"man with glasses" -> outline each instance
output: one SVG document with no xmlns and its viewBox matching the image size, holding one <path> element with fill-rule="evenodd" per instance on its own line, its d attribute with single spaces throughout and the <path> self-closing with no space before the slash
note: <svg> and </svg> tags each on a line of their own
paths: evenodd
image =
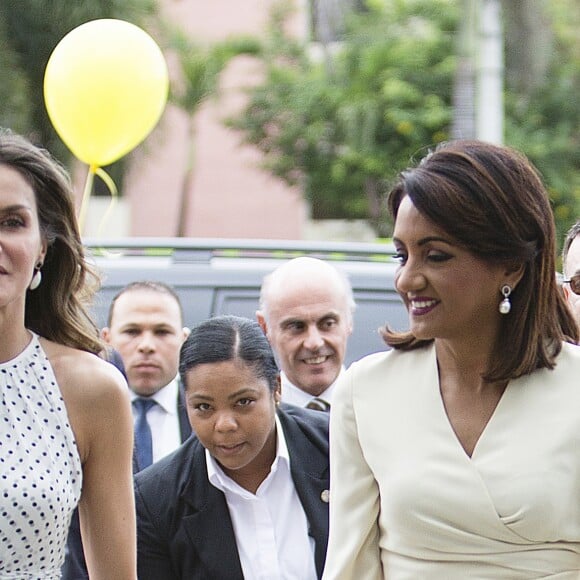
<svg viewBox="0 0 580 580">
<path fill-rule="evenodd" d="M 578 324 L 580 325 L 580 219 L 569 230 L 564 242 L 562 259 L 564 279 L 563 288 L 565 296 Z"/>
</svg>

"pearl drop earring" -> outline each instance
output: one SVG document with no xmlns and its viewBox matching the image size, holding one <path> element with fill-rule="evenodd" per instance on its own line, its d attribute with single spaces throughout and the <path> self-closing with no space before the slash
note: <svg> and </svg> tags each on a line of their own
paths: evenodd
<svg viewBox="0 0 580 580">
<path fill-rule="evenodd" d="M 42 264 L 39 263 L 35 268 L 35 271 L 33 276 L 29 285 L 29 290 L 33 291 L 37 289 L 40 285 L 42 280 L 42 276 L 41 271 Z"/>
<path fill-rule="evenodd" d="M 499 307 L 499 312 L 504 315 L 508 314 L 511 310 L 511 303 L 509 297 L 511 294 L 512 290 L 510 286 L 506 284 L 501 288 L 501 292 L 504 297 L 502 301 L 500 302 Z"/>
</svg>

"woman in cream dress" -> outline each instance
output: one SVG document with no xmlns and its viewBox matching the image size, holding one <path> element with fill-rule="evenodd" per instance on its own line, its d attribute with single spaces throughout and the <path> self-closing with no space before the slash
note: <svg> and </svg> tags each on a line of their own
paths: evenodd
<svg viewBox="0 0 580 580">
<path fill-rule="evenodd" d="M 574 345 L 578 332 L 557 286 L 555 274 L 555 227 L 548 196 L 536 171 L 523 156 L 510 149 L 475 141 L 460 141 L 439 147 L 415 168 L 403 173 L 388 200 L 395 224 L 393 237 L 400 265 L 395 284 L 409 311 L 410 332 L 397 333 L 387 328 L 382 333 L 391 351 L 371 355 L 352 365 L 337 387 L 331 414 L 331 487 L 329 544 L 324 580 L 469 580 L 579 579 L 580 573 L 580 347 Z"/>
</svg>

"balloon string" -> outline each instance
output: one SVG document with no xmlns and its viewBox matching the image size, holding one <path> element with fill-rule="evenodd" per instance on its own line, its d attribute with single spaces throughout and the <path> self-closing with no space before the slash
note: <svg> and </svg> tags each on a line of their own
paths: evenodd
<svg viewBox="0 0 580 580">
<path fill-rule="evenodd" d="M 93 165 L 90 165 L 82 197 L 81 205 L 78 219 L 79 229 L 82 235 L 84 229 L 87 211 L 88 211 L 88 206 L 93 184 L 94 179 L 94 175 L 97 170 L 97 166 Z"/>
<path fill-rule="evenodd" d="M 118 190 L 112 178 L 101 168 L 97 168 L 95 172 L 105 184 L 109 190 L 111 197 L 110 202 L 100 221 L 97 231 L 97 237 L 100 238 L 102 234 L 102 231 L 112 211 L 116 205 L 118 200 Z"/>
</svg>

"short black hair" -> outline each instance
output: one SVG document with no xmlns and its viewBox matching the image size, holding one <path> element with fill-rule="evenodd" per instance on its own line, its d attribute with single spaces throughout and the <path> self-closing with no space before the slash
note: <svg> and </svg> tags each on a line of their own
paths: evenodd
<svg viewBox="0 0 580 580">
<path fill-rule="evenodd" d="M 201 364 L 224 362 L 237 359 L 252 367 L 258 377 L 264 379 L 272 392 L 276 390 L 278 383 L 279 370 L 271 347 L 265 335 L 257 322 L 247 318 L 229 315 L 224 315 L 208 319 L 193 327 L 188 337 L 181 347 L 179 368 L 179 372 L 183 385 L 187 391 L 186 375 L 189 370 Z"/>
</svg>

